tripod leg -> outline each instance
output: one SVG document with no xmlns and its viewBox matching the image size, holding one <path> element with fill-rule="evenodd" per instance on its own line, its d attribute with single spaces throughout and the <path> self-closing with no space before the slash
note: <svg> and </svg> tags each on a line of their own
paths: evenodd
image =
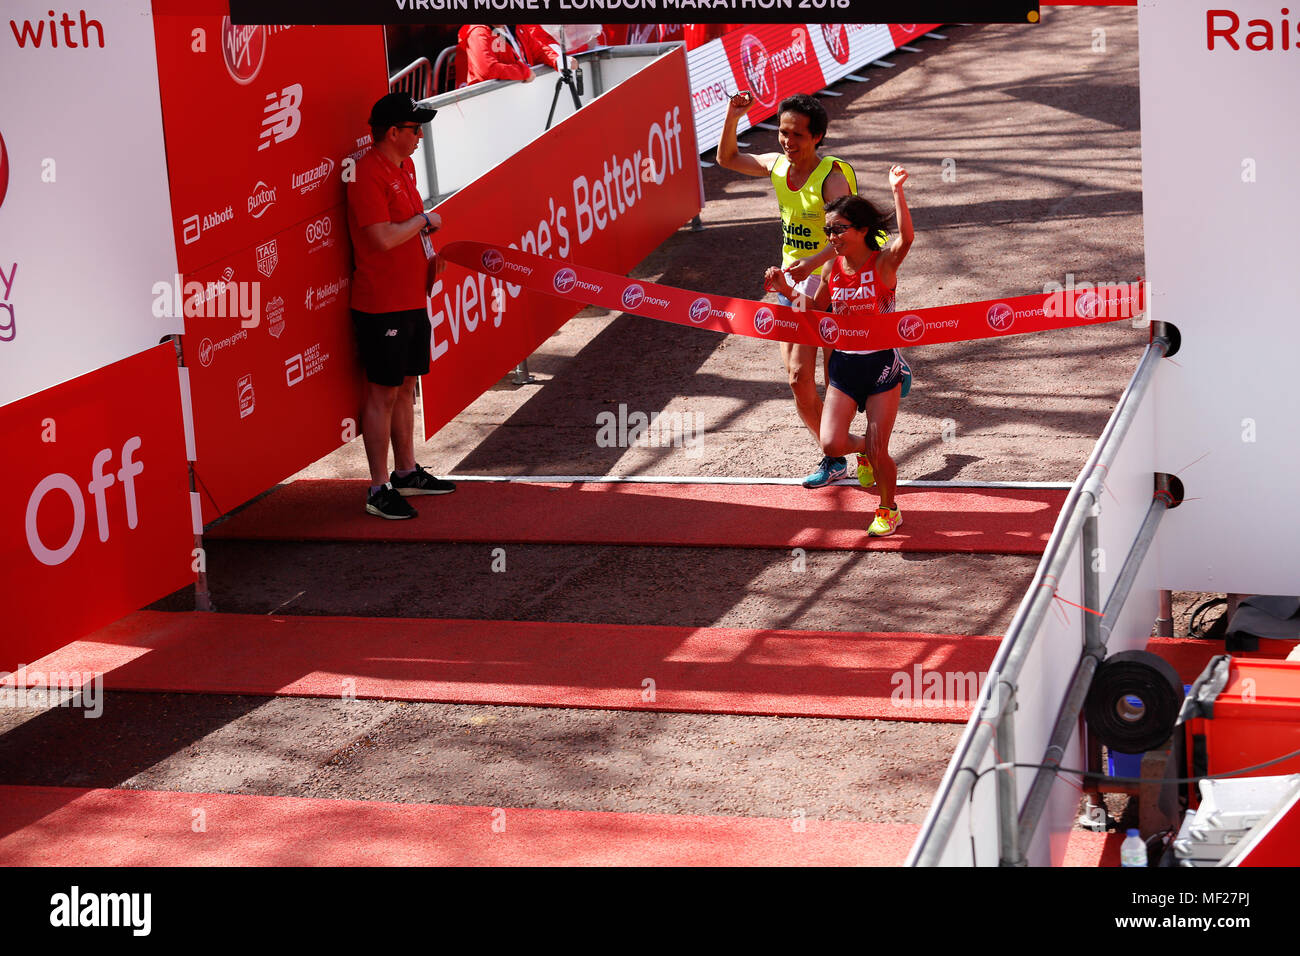
<svg viewBox="0 0 1300 956">
<path fill-rule="evenodd" d="M 551 129 L 561 90 L 561 85 L 565 81 L 561 78 L 557 80 L 550 110 L 544 129 Z"/>
</svg>

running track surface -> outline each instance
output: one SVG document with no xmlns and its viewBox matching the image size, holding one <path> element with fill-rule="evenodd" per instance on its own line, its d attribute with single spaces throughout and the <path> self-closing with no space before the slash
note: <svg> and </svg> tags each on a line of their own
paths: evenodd
<svg viewBox="0 0 1300 956">
<path fill-rule="evenodd" d="M 899 490 L 897 501 L 905 520 L 895 535 L 870 539 L 865 532 L 880 498 L 873 492 L 844 484 L 810 491 L 796 486 L 780 485 L 464 482 L 453 495 L 411 497 L 420 515 L 410 520 L 384 520 L 364 513 L 365 481 L 295 480 L 207 531 L 208 537 L 243 539 L 518 543 L 900 550 L 930 552 L 1041 554 L 1067 494 L 1065 489 L 1017 489 Z"/>
<path fill-rule="evenodd" d="M 775 819 L 452 806 L 199 793 L 0 786 L 0 866 L 241 866 L 510 865 L 897 866 L 904 861 L 920 827 L 833 821 Z M 1071 833 L 1064 860 L 1066 866 L 1116 866 L 1122 834 Z M 202 810 L 203 830 L 195 832 L 196 810 Z"/>
<path fill-rule="evenodd" d="M 987 671 L 1000 638 L 910 633 L 858 633 L 525 622 L 138 612 L 27 666 L 29 686 L 49 672 L 103 673 L 106 689 L 338 698 L 346 692 L 359 698 L 466 703 L 739 714 L 963 722 L 969 717 L 977 687 L 960 687 L 965 703 L 943 703 L 950 688 L 935 689 L 932 674 L 978 675 Z"/>
</svg>

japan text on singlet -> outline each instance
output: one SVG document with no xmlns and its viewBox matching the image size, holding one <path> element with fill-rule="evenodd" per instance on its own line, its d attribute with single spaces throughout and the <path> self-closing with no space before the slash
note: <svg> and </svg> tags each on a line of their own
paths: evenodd
<svg viewBox="0 0 1300 956">
<path fill-rule="evenodd" d="M 790 167 L 789 159 L 782 154 L 773 165 L 771 175 L 782 217 L 783 242 L 782 268 L 788 268 L 794 261 L 813 255 L 825 245 L 823 184 L 837 163 L 852 192 L 857 193 L 856 175 L 848 162 L 829 156 L 824 157 L 798 191 L 789 189 L 787 177 Z"/>
<path fill-rule="evenodd" d="M 836 347 L 839 351 L 860 354 L 881 350 L 862 348 L 873 320 L 877 316 L 893 312 L 895 308 L 895 289 L 886 288 L 876 272 L 876 263 L 880 252 L 874 252 L 856 273 L 846 273 L 844 257 L 836 256 L 825 269 L 824 278 L 829 285 L 831 296 L 831 311 L 837 316 L 840 331 Z"/>
</svg>

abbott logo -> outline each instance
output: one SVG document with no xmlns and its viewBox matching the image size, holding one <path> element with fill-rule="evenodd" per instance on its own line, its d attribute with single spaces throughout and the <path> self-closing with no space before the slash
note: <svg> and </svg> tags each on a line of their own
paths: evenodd
<svg viewBox="0 0 1300 956">
<path fill-rule="evenodd" d="M 709 317 L 710 311 L 710 303 L 707 298 L 701 297 L 694 301 L 689 308 L 688 312 L 688 316 L 691 322 L 698 324 L 702 323 Z"/>
<path fill-rule="evenodd" d="M 622 294 L 621 301 L 624 308 L 630 310 L 635 310 L 640 307 L 645 298 L 645 292 L 642 286 L 634 283 L 626 287 Z"/>
<path fill-rule="evenodd" d="M 1004 331 L 1012 327 L 1014 320 L 1014 313 L 1010 306 L 1004 303 L 996 303 L 988 309 L 986 317 L 989 327 L 995 331 Z"/>
<path fill-rule="evenodd" d="M 25 523 L 27 542 L 34 557 L 47 566 L 57 566 L 66 561 L 76 550 L 81 542 L 85 526 L 85 499 L 77 482 L 66 473 L 54 473 L 41 480 L 32 491 L 26 506 Z M 128 529 L 135 529 L 139 521 L 134 480 L 144 469 L 144 464 L 131 457 L 142 445 L 140 436 L 133 436 L 123 444 L 120 454 L 120 470 L 104 473 L 104 467 L 114 455 L 111 448 L 102 449 L 93 457 L 86 492 L 94 499 L 99 540 L 106 543 L 110 536 L 106 491 L 116 482 L 122 484 Z M 65 493 L 73 509 L 73 525 L 64 543 L 56 548 L 48 547 L 41 537 L 37 524 L 41 506 L 48 494 L 56 490 Z"/>
<path fill-rule="evenodd" d="M 837 325 L 831 317 L 827 316 L 821 320 L 819 327 L 819 331 L 823 340 L 830 344 L 834 344 L 838 339 L 840 331 Z"/>
<path fill-rule="evenodd" d="M 233 26 L 230 16 L 222 18 L 221 31 L 221 42 L 224 61 L 230 76 L 240 85 L 247 85 L 256 77 L 260 70 L 265 56 L 267 33 L 262 25 Z"/>
<path fill-rule="evenodd" d="M 287 387 L 293 387 L 301 382 L 305 379 L 303 356 L 299 353 L 284 361 Z"/>
<path fill-rule="evenodd" d="M 766 335 L 772 331 L 775 323 L 775 317 L 773 312 L 770 308 L 762 307 L 755 313 L 753 321 L 754 328 L 759 334 Z"/>
<path fill-rule="evenodd" d="M 571 292 L 575 287 L 577 283 L 577 279 L 575 271 L 569 268 L 564 268 L 556 272 L 553 278 L 553 286 L 557 292 L 564 294 Z"/>
<path fill-rule="evenodd" d="M 504 267 L 505 262 L 503 254 L 498 249 L 486 249 L 481 256 L 481 263 L 486 272 L 493 275 L 500 273 Z"/>
<path fill-rule="evenodd" d="M 926 325 L 920 317 L 914 314 L 909 314 L 902 317 L 897 324 L 897 330 L 900 337 L 906 342 L 912 343 L 921 340 Z"/>
</svg>

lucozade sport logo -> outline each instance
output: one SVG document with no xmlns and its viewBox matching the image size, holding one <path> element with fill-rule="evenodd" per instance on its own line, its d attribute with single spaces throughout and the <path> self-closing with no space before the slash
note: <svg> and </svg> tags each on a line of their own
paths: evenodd
<svg viewBox="0 0 1300 956">
<path fill-rule="evenodd" d="M 226 67 L 232 78 L 241 85 L 248 85 L 259 73 L 265 56 L 267 37 L 266 28 L 260 25 L 233 26 L 230 16 L 222 18 L 221 33 L 221 48 Z"/>
</svg>

